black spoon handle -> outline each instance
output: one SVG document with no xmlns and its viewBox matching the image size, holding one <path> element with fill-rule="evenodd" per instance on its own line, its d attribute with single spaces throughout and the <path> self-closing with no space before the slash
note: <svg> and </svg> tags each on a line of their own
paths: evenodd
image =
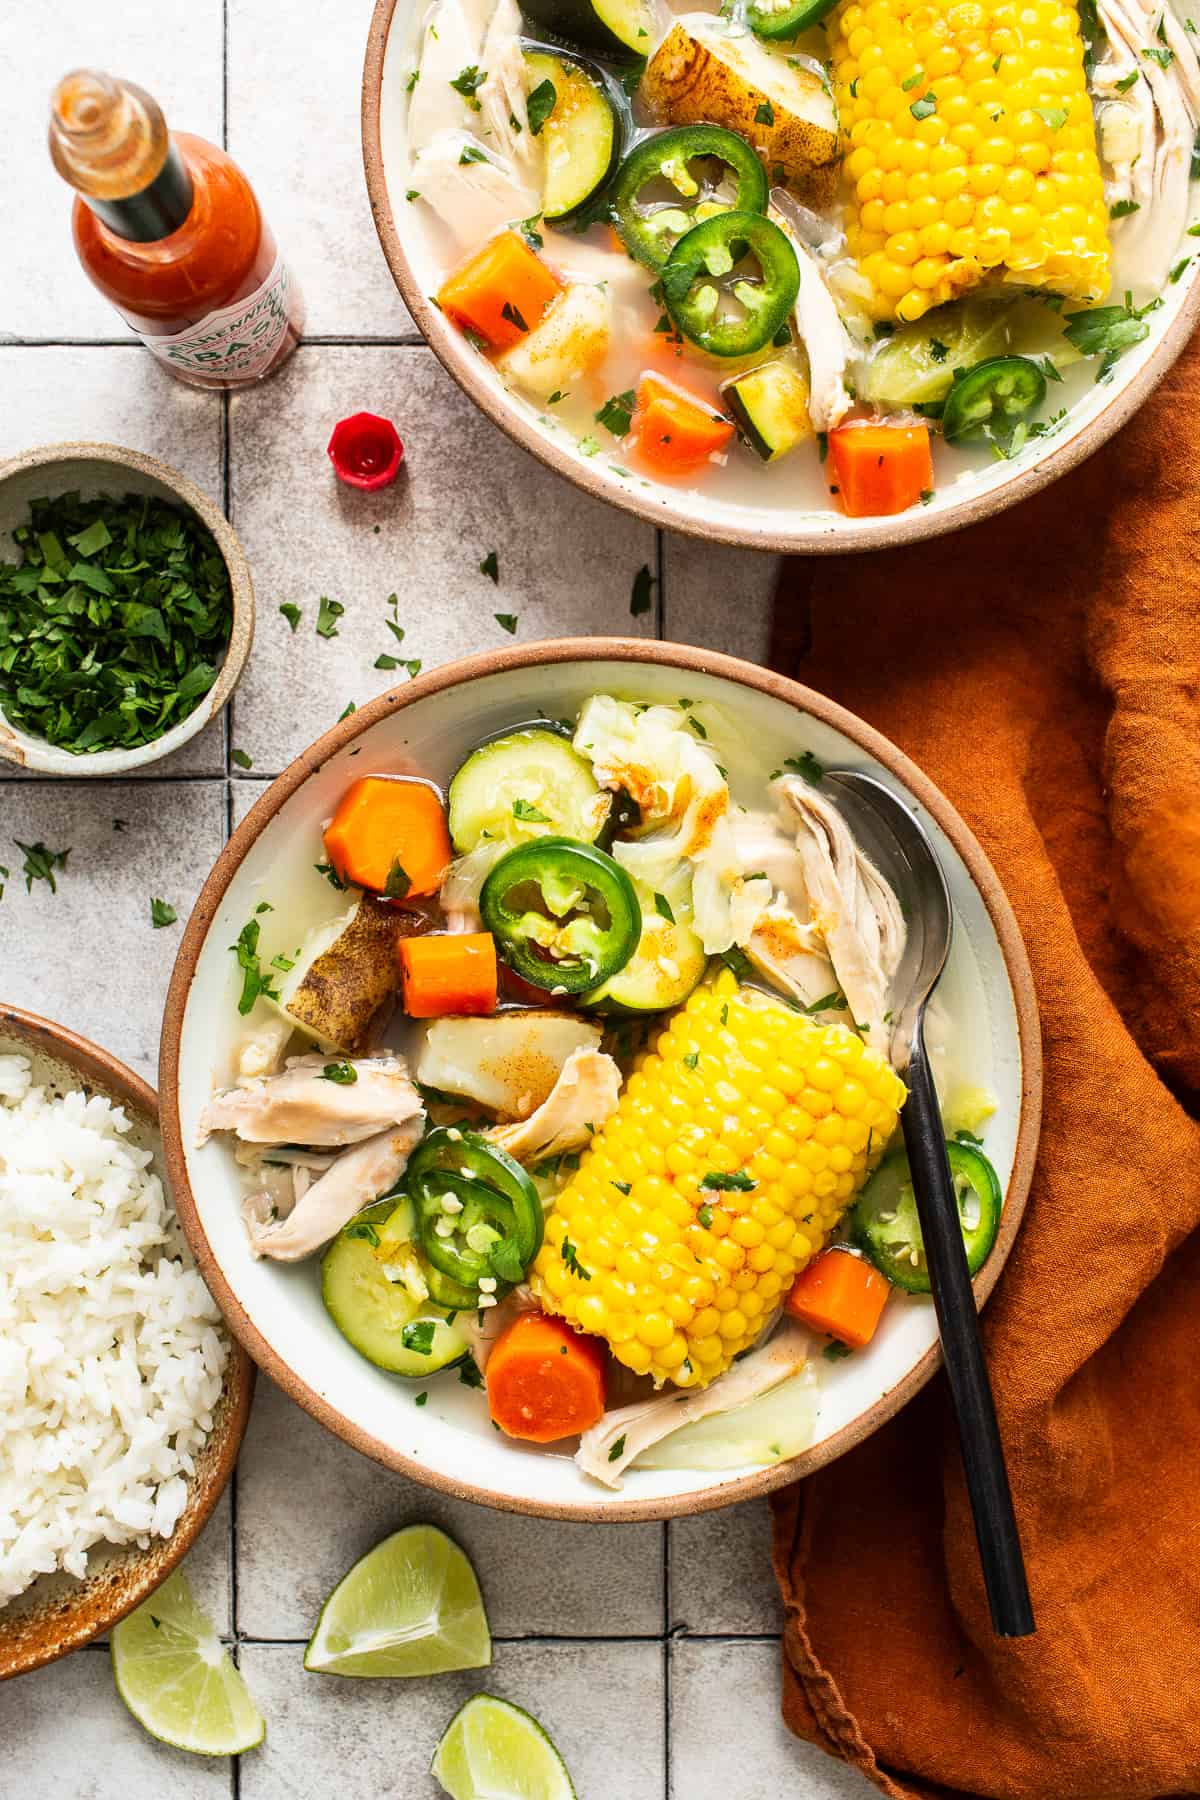
<svg viewBox="0 0 1200 1800">
<path fill-rule="evenodd" d="M 965 1474 L 994 1629 L 999 1636 L 1014 1637 L 1034 1633 L 1035 1625 L 1004 1456 L 982 1344 L 937 1097 L 919 1025 L 906 1078 L 910 1093 L 902 1113 L 902 1128 L 912 1176 L 948 1379 L 957 1418 Z"/>
</svg>

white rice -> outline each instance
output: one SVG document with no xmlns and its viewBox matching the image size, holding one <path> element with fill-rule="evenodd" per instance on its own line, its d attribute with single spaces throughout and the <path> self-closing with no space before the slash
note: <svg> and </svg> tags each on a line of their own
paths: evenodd
<svg viewBox="0 0 1200 1800">
<path fill-rule="evenodd" d="M 71 1092 L 61 1098 L 33 1085 L 30 1064 L 19 1056 L 0 1058 L 0 1608 L 46 1572 L 86 1575 L 88 1549 L 102 1540 L 119 1545 L 171 1536 L 186 1502 L 188 1477 L 213 1425 L 228 1349 L 217 1308 L 191 1261 L 149 1154 L 127 1140 L 130 1123 L 123 1111 L 102 1097 Z"/>
</svg>

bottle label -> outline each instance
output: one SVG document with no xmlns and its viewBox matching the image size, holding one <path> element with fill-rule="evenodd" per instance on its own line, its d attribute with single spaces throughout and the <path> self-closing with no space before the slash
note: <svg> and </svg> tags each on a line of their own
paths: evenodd
<svg viewBox="0 0 1200 1800">
<path fill-rule="evenodd" d="M 143 341 L 154 354 L 180 373 L 249 380 L 265 372 L 277 353 L 289 327 L 289 293 L 292 285 L 289 271 L 279 255 L 269 275 L 253 293 L 209 314 L 202 322 L 174 335 L 144 337 Z"/>
</svg>

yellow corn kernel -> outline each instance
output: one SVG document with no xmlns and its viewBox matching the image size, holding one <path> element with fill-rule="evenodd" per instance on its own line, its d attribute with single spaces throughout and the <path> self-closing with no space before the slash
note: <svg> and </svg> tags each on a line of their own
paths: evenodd
<svg viewBox="0 0 1200 1800">
<path fill-rule="evenodd" d="M 530 1275 L 532 1289 L 543 1306 L 609 1343 L 615 1356 L 631 1370 L 685 1386 L 703 1385 L 722 1372 L 755 1338 L 798 1272 L 820 1250 L 878 1159 L 897 1122 L 904 1086 L 886 1063 L 843 1026 L 821 1026 L 758 994 L 740 991 L 733 975 L 725 971 L 694 993 L 630 1076 L 617 1110 L 594 1137 L 548 1218 L 545 1242 Z M 669 1117 L 661 1168 L 651 1169 L 644 1151 L 652 1127 Z"/>
<path fill-rule="evenodd" d="M 911 320 L 979 285 L 1044 286 L 1085 304 L 1102 298 L 1110 279 L 1108 224 L 1093 116 L 1083 65 L 1083 39 L 1075 0 L 920 0 L 871 0 L 867 6 L 843 2 L 827 22 L 834 78 L 849 139 L 847 237 L 857 264 L 873 291 L 867 303 L 873 317 Z"/>
</svg>

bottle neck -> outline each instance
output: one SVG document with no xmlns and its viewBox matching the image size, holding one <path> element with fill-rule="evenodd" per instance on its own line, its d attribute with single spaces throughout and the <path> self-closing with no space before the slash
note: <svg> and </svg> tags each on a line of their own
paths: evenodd
<svg viewBox="0 0 1200 1800">
<path fill-rule="evenodd" d="M 48 145 L 56 168 L 94 213 L 114 234 L 136 242 L 158 241 L 177 232 L 189 215 L 193 199 L 192 181 L 182 157 L 168 133 L 163 113 L 151 96 L 137 86 L 95 70 L 76 70 L 61 81 L 52 98 Z"/>
<path fill-rule="evenodd" d="M 109 230 L 124 239 L 137 242 L 152 242 L 168 237 L 180 228 L 189 216 L 193 202 L 193 185 L 186 166 L 175 143 L 170 141 L 162 168 L 140 192 L 117 198 L 107 198 L 86 194 L 80 195 L 85 203 Z"/>
</svg>

